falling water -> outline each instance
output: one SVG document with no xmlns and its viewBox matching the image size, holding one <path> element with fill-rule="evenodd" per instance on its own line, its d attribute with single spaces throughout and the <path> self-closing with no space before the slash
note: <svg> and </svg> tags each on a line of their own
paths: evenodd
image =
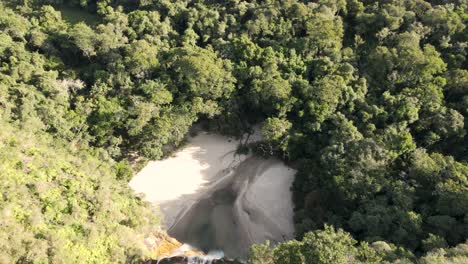
<svg viewBox="0 0 468 264">
<path fill-rule="evenodd" d="M 216 260 L 220 259 L 224 257 L 224 252 L 222 251 L 210 251 L 207 255 L 203 256 L 188 257 L 187 259 L 187 263 L 190 264 L 212 264 L 214 260 Z"/>
<path fill-rule="evenodd" d="M 214 264 L 214 260 L 219 260 L 224 258 L 224 252 L 221 250 L 214 250 L 210 251 L 205 255 L 201 256 L 197 256 L 183 257 L 181 256 L 185 256 L 186 252 L 197 250 L 189 244 L 184 244 L 176 250 L 171 257 L 162 258 L 157 261 L 157 264 L 172 263 L 175 261 L 175 263 L 180 263 L 182 257 L 184 263 L 191 264 Z"/>
<path fill-rule="evenodd" d="M 164 215 L 164 223 L 169 235 L 180 241 L 190 244 L 203 251 L 222 250 L 225 257 L 219 258 L 219 252 L 203 257 L 187 257 L 194 253 L 175 252 L 171 257 L 162 260 L 157 264 L 205 263 L 214 264 L 239 263 L 228 259 L 230 258 L 247 259 L 249 247 L 255 243 L 262 243 L 268 239 L 272 244 L 294 238 L 293 210 L 290 187 L 294 178 L 295 171 L 276 159 L 272 158 L 266 159 L 250 154 L 237 154 L 238 142 L 225 137 L 204 132 L 188 139 L 189 144 L 167 159 L 150 163 L 129 183 L 135 191 L 146 194 L 145 199 L 158 205 Z"/>
</svg>

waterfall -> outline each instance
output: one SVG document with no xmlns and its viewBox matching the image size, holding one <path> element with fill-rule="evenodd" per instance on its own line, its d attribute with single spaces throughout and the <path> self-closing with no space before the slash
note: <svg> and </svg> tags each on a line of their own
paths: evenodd
<svg viewBox="0 0 468 264">
<path fill-rule="evenodd" d="M 189 257 L 185 256 L 176 256 L 164 258 L 158 260 L 153 262 L 154 261 L 145 262 L 148 264 L 242 264 L 244 263 L 234 260 L 226 259 L 221 256 L 225 255 L 220 251 L 210 255 L 202 256 L 193 256 Z"/>
<path fill-rule="evenodd" d="M 216 260 L 220 259 L 224 257 L 224 252 L 220 250 L 213 250 L 215 251 L 210 251 L 207 255 L 203 256 L 197 256 L 187 257 L 187 264 L 212 264 L 214 260 Z"/>
<path fill-rule="evenodd" d="M 272 158 L 265 159 L 251 154 L 237 154 L 238 141 L 217 135 L 204 132 L 188 139 L 189 144 L 175 153 L 175 155 L 163 160 L 150 162 L 142 171 L 135 176 L 129 184 L 135 191 L 146 194 L 145 199 L 158 205 L 164 215 L 164 224 L 170 236 L 205 251 L 222 249 L 225 257 L 219 258 L 219 251 L 202 258 L 204 253 L 196 249 L 192 252 L 185 252 L 189 245 L 185 245 L 157 264 L 174 264 L 199 263 L 216 264 L 239 263 L 231 258 L 247 259 L 249 247 L 255 243 L 262 243 L 267 240 L 277 242 L 294 238 L 293 204 L 290 188 L 294 179 L 295 171 L 279 160 Z"/>
<path fill-rule="evenodd" d="M 216 261 L 219 261 L 224 258 L 224 252 L 221 250 L 213 250 L 209 251 L 206 255 L 194 256 L 186 256 L 188 252 L 192 251 L 196 251 L 197 249 L 188 244 L 184 244 L 173 252 L 172 256 L 163 258 L 157 260 L 156 264 L 182 263 L 193 264 L 215 264 Z M 224 261 L 220 263 L 225 263 Z"/>
</svg>

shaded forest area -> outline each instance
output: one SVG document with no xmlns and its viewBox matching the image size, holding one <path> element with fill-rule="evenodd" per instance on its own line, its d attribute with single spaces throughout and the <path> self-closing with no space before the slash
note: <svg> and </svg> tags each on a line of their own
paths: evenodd
<svg viewBox="0 0 468 264">
<path fill-rule="evenodd" d="M 192 0 L 108 0 L 94 1 L 26 0 L 9 0 L 0 2 L 0 185 L 1 189 L 0 262 L 130 262 L 147 256 L 140 238 L 157 222 L 149 208 L 131 194 L 126 185 L 133 173 L 128 161 L 134 155 L 158 160 L 181 143 L 192 124 L 201 121 L 208 122 L 210 128 L 226 134 L 239 135 L 261 122 L 266 146 L 276 155 L 295 165 L 299 170 L 293 187 L 297 238 L 271 249 L 265 245 L 253 246 L 251 263 L 379 263 L 383 262 L 460 263 L 468 260 L 468 146 L 465 121 L 468 114 L 468 74 L 466 57 L 468 6 L 467 0 L 428 1 L 416 0 L 324 0 L 308 1 L 290 0 L 212 1 Z"/>
</svg>

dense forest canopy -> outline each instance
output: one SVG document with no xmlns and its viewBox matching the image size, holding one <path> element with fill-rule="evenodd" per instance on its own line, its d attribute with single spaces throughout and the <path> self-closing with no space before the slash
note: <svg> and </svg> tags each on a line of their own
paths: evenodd
<svg viewBox="0 0 468 264">
<path fill-rule="evenodd" d="M 273 250 L 264 244 L 253 247 L 251 263 L 321 263 L 419 261 L 423 263 L 462 262 L 468 260 L 468 147 L 466 118 L 468 114 L 468 72 L 466 59 L 468 4 L 466 0 L 427 1 L 419 0 L 318 0 L 314 1 L 284 0 L 219 1 L 185 0 L 73 0 L 7 0 L 0 3 L 0 162 L 1 262 L 68 262 L 73 261 L 122 262 L 147 256 L 138 238 L 157 223 L 148 207 L 132 195 L 125 185 L 132 173 L 128 160 L 136 156 L 152 159 L 162 158 L 181 143 L 192 124 L 203 120 L 211 129 L 236 136 L 248 131 L 253 124 L 261 124 L 265 140 L 257 151 L 267 155 L 276 155 L 299 168 L 293 188 L 297 239 L 282 244 Z"/>
</svg>

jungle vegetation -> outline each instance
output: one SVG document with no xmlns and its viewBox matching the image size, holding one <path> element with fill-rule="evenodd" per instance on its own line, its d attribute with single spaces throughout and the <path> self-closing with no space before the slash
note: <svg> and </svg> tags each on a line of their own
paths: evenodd
<svg viewBox="0 0 468 264">
<path fill-rule="evenodd" d="M 468 152 L 467 129 L 468 101 L 467 36 L 468 2 L 464 0 L 314 0 L 208 0 L 5 0 L 0 3 L 0 250 L 0 262 L 15 263 L 131 262 L 147 257 L 141 238 L 158 222 L 150 208 L 131 193 L 126 184 L 133 174 L 129 161 L 136 156 L 159 160 L 180 144 L 192 125 L 199 121 L 221 133 L 239 136 L 254 124 L 261 124 L 270 155 L 276 155 L 299 169 L 293 187 L 297 239 L 283 243 L 272 249 L 267 244 L 253 246 L 250 262 L 255 263 L 379 263 L 383 262 L 462 263 L 468 261 Z"/>
</svg>

